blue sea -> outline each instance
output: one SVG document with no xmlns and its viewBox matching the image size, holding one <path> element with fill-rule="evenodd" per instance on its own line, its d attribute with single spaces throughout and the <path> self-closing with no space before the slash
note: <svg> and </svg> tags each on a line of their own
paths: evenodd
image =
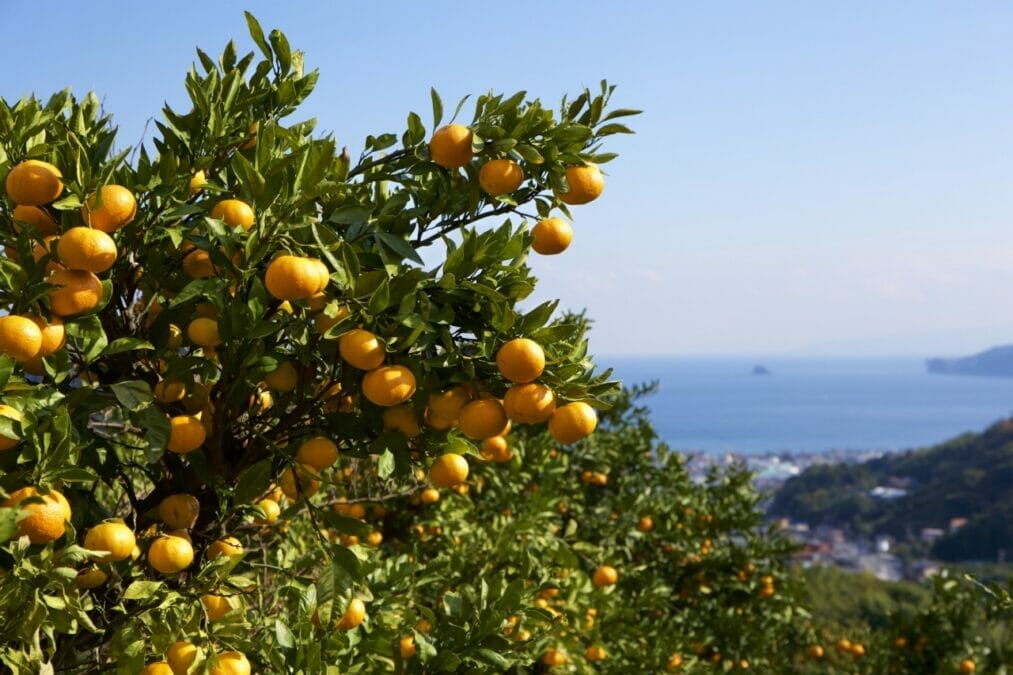
<svg viewBox="0 0 1013 675">
<path fill-rule="evenodd" d="M 763 358 L 598 357 L 599 366 L 613 366 L 619 379 L 628 385 L 658 380 L 660 389 L 645 401 L 660 437 L 675 449 L 713 453 L 761 454 L 771 452 L 813 453 L 833 450 L 856 451 L 907 449 L 935 444 L 967 431 L 980 431 L 993 422 L 1013 412 L 1013 379 L 927 374 L 923 359 L 887 358 L 871 359 Z M 752 375 L 755 365 L 767 367 L 771 375 Z"/>
</svg>

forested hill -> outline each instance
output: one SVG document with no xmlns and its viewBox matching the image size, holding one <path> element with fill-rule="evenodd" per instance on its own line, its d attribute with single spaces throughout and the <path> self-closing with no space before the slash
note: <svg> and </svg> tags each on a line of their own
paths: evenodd
<svg viewBox="0 0 1013 675">
<path fill-rule="evenodd" d="M 775 496 L 769 511 L 771 516 L 786 517 L 815 526 L 820 524 L 842 526 L 863 534 L 890 534 L 903 541 L 916 539 L 923 528 L 942 528 L 948 533 L 933 546 L 932 555 L 945 560 L 995 560 L 1004 549 L 1007 557 L 1013 554 L 1013 423 L 1013 419 L 999 422 L 980 434 L 967 434 L 933 447 L 889 455 L 865 463 L 814 466 L 786 482 Z M 879 486 L 907 491 L 903 496 L 888 498 L 873 496 L 872 491 Z M 968 524 L 950 533 L 950 521 L 955 518 L 968 518 Z"/>
</svg>

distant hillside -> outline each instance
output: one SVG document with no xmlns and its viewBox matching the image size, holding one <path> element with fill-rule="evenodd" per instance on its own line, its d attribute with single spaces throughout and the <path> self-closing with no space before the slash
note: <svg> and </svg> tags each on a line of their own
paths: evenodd
<svg viewBox="0 0 1013 675">
<path fill-rule="evenodd" d="M 930 373 L 985 376 L 1013 377 L 1013 345 L 1006 345 L 992 348 L 978 354 L 962 358 L 948 359 L 936 358 L 927 360 L 926 365 Z"/>
<path fill-rule="evenodd" d="M 815 466 L 788 480 L 776 494 L 769 509 L 770 515 L 821 525 L 841 526 L 866 534 L 889 534 L 901 541 L 915 541 L 923 528 L 940 528 L 948 532 L 932 546 L 933 555 L 945 560 L 994 560 L 1001 555 L 1013 556 L 1013 420 L 1005 420 L 978 434 L 967 434 L 930 448 L 889 455 L 860 464 L 838 464 Z M 907 494 L 889 499 L 870 494 L 878 486 L 903 490 Z M 955 518 L 968 518 L 967 525 L 949 533 L 950 520 Z"/>
</svg>

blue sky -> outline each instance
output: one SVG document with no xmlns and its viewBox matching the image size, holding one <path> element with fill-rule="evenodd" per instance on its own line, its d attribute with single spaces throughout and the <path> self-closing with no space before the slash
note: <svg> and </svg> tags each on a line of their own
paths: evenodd
<svg viewBox="0 0 1013 675">
<path fill-rule="evenodd" d="M 230 36 L 248 48 L 242 9 L 251 9 L 267 28 L 280 27 L 322 77 L 304 111 L 355 151 L 367 133 L 401 130 L 409 109 L 428 115 L 431 84 L 450 102 L 469 92 L 526 90 L 551 101 L 606 78 L 618 85 L 616 104 L 646 110 L 634 123 L 639 135 L 618 138 L 603 199 L 576 211 L 574 244 L 564 256 L 533 259 L 542 297 L 561 297 L 569 308 L 585 307 L 597 321 L 592 348 L 607 353 L 740 354 L 955 354 L 1013 340 L 1013 313 L 1008 311 L 1013 276 L 1013 5 L 997 3 L 818 3 L 518 2 L 502 5 L 453 2 L 298 2 L 203 3 L 179 0 L 170 4 L 96 1 L 50 10 L 40 25 L 36 2 L 4 2 L 0 8 L 5 37 L 8 65 L 0 74 L 0 95 L 11 99 L 32 91 L 45 95 L 64 86 L 98 91 L 121 125 L 121 142 L 133 143 L 164 101 L 183 102 L 182 78 L 197 45 L 216 55 Z"/>
</svg>

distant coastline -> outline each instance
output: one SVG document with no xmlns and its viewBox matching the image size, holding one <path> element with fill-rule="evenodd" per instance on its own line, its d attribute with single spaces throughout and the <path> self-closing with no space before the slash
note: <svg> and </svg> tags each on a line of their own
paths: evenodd
<svg viewBox="0 0 1013 675">
<path fill-rule="evenodd" d="M 926 360 L 926 366 L 929 373 L 948 375 L 960 375 L 994 377 L 1013 377 L 1013 344 L 994 347 L 970 356 L 959 358 L 934 358 Z"/>
</svg>

